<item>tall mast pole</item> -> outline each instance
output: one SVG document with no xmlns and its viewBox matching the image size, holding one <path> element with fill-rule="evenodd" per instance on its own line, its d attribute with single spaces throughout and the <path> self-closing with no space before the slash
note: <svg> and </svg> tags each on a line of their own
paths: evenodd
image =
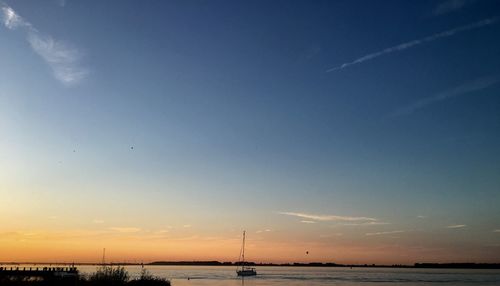
<svg viewBox="0 0 500 286">
<path fill-rule="evenodd" d="M 242 268 L 243 268 L 245 261 L 245 231 L 243 231 L 243 245 L 242 258 L 243 262 L 242 264 Z"/>
</svg>

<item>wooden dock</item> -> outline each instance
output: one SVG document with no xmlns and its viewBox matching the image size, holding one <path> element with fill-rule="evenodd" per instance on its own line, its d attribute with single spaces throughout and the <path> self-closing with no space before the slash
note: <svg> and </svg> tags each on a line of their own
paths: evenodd
<svg viewBox="0 0 500 286">
<path fill-rule="evenodd" d="M 0 278 L 10 277 L 8 278 L 17 277 L 29 277 L 46 279 L 63 278 L 78 277 L 78 271 L 76 267 L 0 267 Z"/>
</svg>

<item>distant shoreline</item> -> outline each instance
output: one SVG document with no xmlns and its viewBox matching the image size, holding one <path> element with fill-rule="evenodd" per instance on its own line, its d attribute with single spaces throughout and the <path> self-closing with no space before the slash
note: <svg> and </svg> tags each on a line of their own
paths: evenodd
<svg viewBox="0 0 500 286">
<path fill-rule="evenodd" d="M 305 263 L 262 263 L 248 262 L 245 264 L 249 266 L 276 267 L 328 267 L 351 268 L 405 268 L 428 269 L 500 269 L 500 263 L 416 263 L 412 265 L 395 264 L 391 265 L 361 264 L 348 264 L 326 263 L 317 262 Z M 204 261 L 155 261 L 157 262 L 145 263 L 123 263 L 125 262 L 109 263 L 104 265 L 121 266 L 195 266 L 235 266 L 240 265 L 236 262 Z M 99 266 L 104 264 L 96 263 L 73 263 L 55 262 L 51 263 L 43 262 L 0 262 L 0 265 L 76 265 Z"/>
</svg>

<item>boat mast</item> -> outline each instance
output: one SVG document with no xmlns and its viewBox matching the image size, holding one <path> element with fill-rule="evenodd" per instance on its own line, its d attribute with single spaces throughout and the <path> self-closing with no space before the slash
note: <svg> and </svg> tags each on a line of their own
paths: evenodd
<svg viewBox="0 0 500 286">
<path fill-rule="evenodd" d="M 244 268 L 245 258 L 245 231 L 243 231 L 243 243 L 242 258 L 242 269 Z"/>
</svg>

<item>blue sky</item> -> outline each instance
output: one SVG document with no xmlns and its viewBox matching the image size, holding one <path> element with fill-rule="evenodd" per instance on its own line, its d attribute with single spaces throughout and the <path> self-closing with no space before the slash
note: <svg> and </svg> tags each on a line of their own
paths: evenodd
<svg viewBox="0 0 500 286">
<path fill-rule="evenodd" d="M 218 1 L 2 1 L 0 88 L 0 194 L 7 198 L 0 208 L 4 233 L 17 233 L 16 241 L 25 240 L 28 232 L 137 230 L 136 235 L 177 227 L 180 232 L 170 231 L 165 241 L 187 237 L 236 237 L 246 228 L 264 243 L 283 245 L 291 249 L 311 244 L 332 251 L 328 257 L 314 256 L 310 259 L 369 262 L 412 262 L 416 259 L 438 260 L 443 259 L 490 261 L 500 249 L 500 187 L 500 97 L 500 5 L 498 1 L 420 1 L 413 3 L 397 1 L 266 1 L 244 2 Z M 405 256 L 382 261 L 376 254 L 367 258 L 352 249 L 394 249 L 402 245 L 421 248 Z M 310 258 L 277 254 L 255 255 L 260 260 L 297 260 Z M 157 258 L 147 253 L 121 254 L 116 259 L 128 256 Z M 192 256 L 185 251 L 174 254 L 181 259 Z M 354 222 L 368 225 L 364 227 L 349 225 Z M 97 242 L 86 247 L 100 249 Z"/>
</svg>

